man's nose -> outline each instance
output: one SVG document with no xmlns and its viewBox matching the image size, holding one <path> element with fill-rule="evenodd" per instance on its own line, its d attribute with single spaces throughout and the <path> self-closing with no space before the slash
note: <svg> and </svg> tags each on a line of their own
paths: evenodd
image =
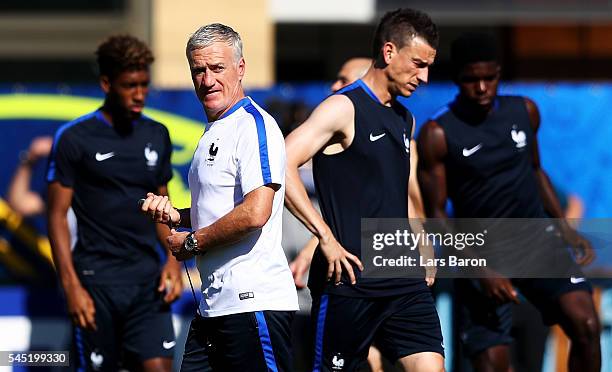
<svg viewBox="0 0 612 372">
<path fill-rule="evenodd" d="M 137 101 L 144 101 L 145 98 L 147 93 L 147 88 L 145 87 L 140 87 L 140 86 L 136 88 L 133 98 Z"/>
<path fill-rule="evenodd" d="M 483 80 L 479 80 L 477 84 L 477 91 L 481 93 L 485 92 L 486 90 L 486 82 Z"/>
<path fill-rule="evenodd" d="M 418 80 L 423 83 L 427 83 L 428 81 L 428 67 L 427 67 L 420 70 L 418 75 L 417 76 Z"/>
<path fill-rule="evenodd" d="M 203 84 L 207 87 L 211 87 L 215 85 L 216 81 L 216 80 L 213 75 L 213 74 L 207 71 L 204 75 Z"/>
</svg>

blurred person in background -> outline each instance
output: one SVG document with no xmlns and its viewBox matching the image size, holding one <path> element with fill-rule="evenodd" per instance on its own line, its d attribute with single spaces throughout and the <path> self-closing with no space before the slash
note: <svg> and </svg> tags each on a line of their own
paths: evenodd
<svg viewBox="0 0 612 372">
<path fill-rule="evenodd" d="M 547 220 L 548 215 L 557 218 L 559 231 L 565 242 L 573 248 L 579 264 L 589 264 L 594 256 L 590 244 L 564 222 L 563 213 L 547 175 L 540 165 L 537 134 L 540 124 L 540 118 L 537 106 L 528 98 L 516 96 L 500 96 L 497 92 L 501 69 L 495 40 L 484 34 L 466 34 L 454 41 L 451 48 L 451 57 L 456 74 L 456 83 L 459 89 L 456 99 L 424 125 L 417 140 L 420 157 L 419 176 L 428 217 L 447 219 L 445 208 L 448 197 L 453 203 L 455 218 L 526 218 Z M 510 249 L 525 256 L 556 249 L 563 260 L 558 263 L 549 256 L 536 256 L 540 264 L 564 264 L 572 274 L 565 278 L 509 279 L 483 268 L 481 279 L 457 279 L 454 291 L 460 308 L 460 332 L 464 350 L 470 358 L 476 371 L 490 371 L 507 372 L 509 367 L 509 345 L 512 341 L 510 331 L 512 323 L 511 302 L 518 303 L 518 293 L 514 286 L 518 287 L 524 296 L 537 307 L 547 325 L 558 323 L 572 340 L 568 364 L 570 371 L 599 371 L 601 364 L 599 339 L 600 325 L 591 294 L 591 285 L 565 248 L 564 243 L 548 229 L 526 237 L 535 247 L 535 252 L 520 252 L 520 246 L 513 245 Z M 488 254 L 503 247 L 504 241 L 495 241 L 487 246 Z"/>
<path fill-rule="evenodd" d="M 202 283 L 199 312 L 191 322 L 181 366 L 181 371 L 200 371 L 210 369 L 217 371 L 292 371 L 291 323 L 298 306 L 297 295 L 281 244 L 285 173 L 285 151 L 282 133 L 275 120 L 249 97 L 245 97 L 242 82 L 246 67 L 240 35 L 228 26 L 216 23 L 200 27 L 188 40 L 186 51 L 195 91 L 206 113 L 208 123 L 195 151 L 189 172 L 189 188 L 191 192 L 191 208 L 175 210 L 166 196 L 149 194 L 141 209 L 157 221 L 191 229 L 190 233 L 173 231 L 168 240 L 172 251 L 183 260 L 195 256 Z"/>
<path fill-rule="evenodd" d="M 347 60 L 341 67 L 337 74 L 336 79 L 332 84 L 331 87 L 332 92 L 334 93 L 354 82 L 365 75 L 372 64 L 373 60 L 369 58 L 359 57 L 355 57 Z"/>
<path fill-rule="evenodd" d="M 7 201 L 12 208 L 18 213 L 24 217 L 28 217 L 41 214 L 46 210 L 46 204 L 42 196 L 31 189 L 31 183 L 33 168 L 41 159 L 46 159 L 51 151 L 53 141 L 53 137 L 35 137 L 32 141 L 28 149 L 20 152 L 20 162 L 9 186 L 7 197 Z"/>
<path fill-rule="evenodd" d="M 48 190 L 48 227 L 55 265 L 66 297 L 68 311 L 74 324 L 74 350 L 72 363 L 77 369 L 115 371 L 126 365 L 143 371 L 171 371 L 175 340 L 169 304 L 183 293 L 179 263 L 171 254 L 167 255 L 166 263 L 162 266 L 156 247 L 158 240 L 163 243 L 169 234 L 168 226 L 155 224 L 139 212 L 135 202 L 149 191 L 167 195 L 167 184 L 173 175 L 170 160 L 172 148 L 166 127 L 142 114 L 150 83 L 149 68 L 154 58 L 148 47 L 138 39 L 127 35 L 111 36 L 99 46 L 96 53 L 99 70 L 99 83 L 106 97 L 102 107 L 63 126 L 56 133 L 47 172 Z M 76 245 L 71 253 L 66 214 L 71 205 L 74 210 L 79 227 Z"/>
<path fill-rule="evenodd" d="M 28 149 L 20 152 L 20 162 L 14 174 L 8 189 L 7 199 L 8 205 L 25 218 L 43 215 L 47 209 L 46 202 L 46 195 L 42 195 L 38 192 L 32 189 L 32 177 L 35 165 L 47 158 L 51 151 L 53 138 L 49 136 L 41 136 L 33 139 Z M 68 221 L 70 233 L 70 245 L 72 249 L 76 241 L 76 218 L 72 208 L 68 208 Z"/>
<path fill-rule="evenodd" d="M 359 271 L 363 269 L 360 259 L 360 218 L 394 217 L 405 218 L 409 217 L 408 204 L 410 161 L 410 141 L 414 128 L 414 119 L 411 113 L 395 99 L 399 95 L 408 97 L 422 83 L 427 83 L 428 69 L 435 57 L 438 38 L 437 28 L 426 14 L 412 9 L 401 9 L 384 15 L 375 32 L 373 51 L 374 62 L 364 77 L 334 94 L 321 103 L 307 120 L 287 137 L 287 207 L 320 241 L 313 258 L 309 281 L 313 302 L 312 322 L 316 326 L 314 370 L 355 370 L 365 363 L 371 343 L 375 341 L 383 354 L 409 371 L 442 371 L 444 367 L 442 339 L 439 322 L 431 293 L 423 279 L 382 279 L 362 278 Z M 314 208 L 299 177 L 298 167 L 313 158 L 314 175 L 323 217 Z M 366 156 L 368 163 L 361 161 Z"/>
</svg>

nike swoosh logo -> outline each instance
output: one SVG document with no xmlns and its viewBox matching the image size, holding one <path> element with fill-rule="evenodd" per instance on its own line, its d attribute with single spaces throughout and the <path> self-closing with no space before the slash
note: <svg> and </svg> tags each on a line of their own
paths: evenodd
<svg viewBox="0 0 612 372">
<path fill-rule="evenodd" d="M 163 341 L 162 345 L 164 349 L 170 349 L 174 347 L 176 343 L 176 341 L 166 342 L 168 341 Z"/>
<path fill-rule="evenodd" d="M 369 138 L 371 142 L 374 142 L 383 137 L 387 134 L 385 133 L 383 133 L 379 135 L 374 136 L 371 132 Z"/>
<path fill-rule="evenodd" d="M 476 152 L 482 147 L 482 143 L 481 143 L 470 149 L 463 148 L 463 155 L 464 157 L 468 157 L 475 153 Z"/>
<path fill-rule="evenodd" d="M 114 156 L 115 155 L 114 152 L 111 152 L 103 154 L 102 154 L 98 152 L 95 155 L 95 159 L 98 161 L 103 161 L 108 159 Z"/>
<path fill-rule="evenodd" d="M 582 282 L 584 282 L 587 280 L 583 277 L 577 277 L 579 278 L 574 277 L 570 277 L 570 282 L 573 284 L 578 284 Z"/>
</svg>

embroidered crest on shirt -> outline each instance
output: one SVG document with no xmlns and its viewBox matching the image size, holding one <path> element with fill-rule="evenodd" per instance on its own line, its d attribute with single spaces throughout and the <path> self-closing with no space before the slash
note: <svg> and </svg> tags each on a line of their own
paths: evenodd
<svg viewBox="0 0 612 372">
<path fill-rule="evenodd" d="M 406 153 L 410 154 L 410 138 L 407 134 L 405 129 L 404 131 L 403 136 L 404 146 L 405 144 L 405 149 Z"/>
<path fill-rule="evenodd" d="M 526 146 L 526 137 L 525 132 L 521 130 L 517 131 L 517 127 L 515 124 L 511 132 L 511 137 L 514 142 L 515 142 L 516 146 L 516 148 L 521 148 Z"/>
<path fill-rule="evenodd" d="M 206 162 L 208 166 L 212 166 L 219 149 L 219 147 L 215 145 L 214 141 L 210 146 L 208 151 L 209 155 L 206 159 Z"/>
<path fill-rule="evenodd" d="M 152 144 L 148 142 L 144 150 L 144 154 L 146 161 L 147 166 L 150 167 L 155 167 L 157 164 L 158 159 L 158 155 L 157 151 L 153 150 L 152 149 Z"/>
</svg>

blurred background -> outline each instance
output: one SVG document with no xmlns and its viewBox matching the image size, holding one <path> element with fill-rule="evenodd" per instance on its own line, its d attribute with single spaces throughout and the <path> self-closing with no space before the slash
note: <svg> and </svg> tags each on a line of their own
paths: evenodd
<svg viewBox="0 0 612 372">
<path fill-rule="evenodd" d="M 13 209 L 5 200 L 21 155 L 36 137 L 53 134 L 60 125 L 99 107 L 104 97 L 98 86 L 94 50 L 109 34 L 130 33 L 149 43 L 156 57 L 152 72 L 152 88 L 145 113 L 168 126 L 175 150 L 172 160 L 175 175 L 170 185 L 170 195 L 179 208 L 190 205 L 186 174 L 196 141 L 204 129 L 205 116 L 193 92 L 184 49 L 187 38 L 199 26 L 217 21 L 232 26 L 243 38 L 247 70 L 244 82 L 248 93 L 276 118 L 285 134 L 304 120 L 315 105 L 330 94 L 330 85 L 343 62 L 352 57 L 369 57 L 372 33 L 379 18 L 386 11 L 408 6 L 428 12 L 440 28 L 441 42 L 429 82 L 403 103 L 415 114 L 418 127 L 456 95 L 450 70 L 449 45 L 456 36 L 467 31 L 485 31 L 499 39 L 503 65 L 501 93 L 523 95 L 532 98 L 540 108 L 542 119 L 539 141 L 543 165 L 575 218 L 603 219 L 612 216 L 612 117 L 609 106 L 612 101 L 612 2 L 605 0 L 440 0 L 436 1 L 364 0 L 223 0 L 109 0 L 101 1 L 59 0 L 1 0 L 0 5 L 0 263 L 0 350 L 68 350 L 70 329 L 51 261 L 44 217 Z M 517 309 L 514 371 L 564 371 L 568 344 L 559 330 L 539 327 L 539 315 L 527 305 Z M 452 284 L 439 280 L 435 289 L 445 340 L 448 371 L 469 371 L 460 353 L 453 326 Z M 602 336 L 603 370 L 612 372 L 612 295 L 606 280 L 599 280 L 596 296 L 604 327 Z M 295 323 L 296 370 L 305 370 L 309 357 L 309 337 L 306 325 L 309 297 L 306 289 L 301 294 L 303 310 Z M 287 215 L 283 242 L 290 261 L 309 237 L 305 230 Z M 188 291 L 174 306 L 175 324 L 181 347 L 194 306 Z M 44 198 L 46 158 L 41 157 L 32 170 L 31 188 Z M 605 270 L 607 245 L 603 242 L 597 246 L 599 257 L 594 269 Z M 25 370 L 0 367 L 0 371 Z"/>
</svg>

